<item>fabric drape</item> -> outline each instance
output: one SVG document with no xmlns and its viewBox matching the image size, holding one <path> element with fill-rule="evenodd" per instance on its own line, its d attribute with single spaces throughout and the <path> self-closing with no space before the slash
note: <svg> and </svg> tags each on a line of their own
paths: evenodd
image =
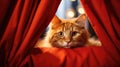
<svg viewBox="0 0 120 67">
<path fill-rule="evenodd" d="M 14 0 L 16 1 L 10 0 L 0 0 L 0 33 L 0 67 L 18 67 L 21 63 L 26 57 L 27 55 L 32 49 L 38 39 L 47 26 L 54 15 L 57 9 L 60 2 L 60 0 L 27 0 Z"/>
</svg>

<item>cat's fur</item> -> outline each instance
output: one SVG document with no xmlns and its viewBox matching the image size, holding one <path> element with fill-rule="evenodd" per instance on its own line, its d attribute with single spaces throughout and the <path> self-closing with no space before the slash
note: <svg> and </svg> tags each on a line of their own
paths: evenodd
<svg viewBox="0 0 120 67">
<path fill-rule="evenodd" d="M 78 18 L 70 19 L 59 19 L 56 15 L 51 22 L 49 29 L 44 39 L 43 40 L 39 40 L 37 44 L 37 47 L 57 47 L 70 48 L 74 47 L 89 46 L 93 46 L 91 45 L 97 46 L 101 46 L 101 45 L 100 41 L 96 41 L 93 39 L 89 38 L 89 34 L 85 27 L 86 16 L 84 13 L 82 16 L 81 14 Z"/>
</svg>

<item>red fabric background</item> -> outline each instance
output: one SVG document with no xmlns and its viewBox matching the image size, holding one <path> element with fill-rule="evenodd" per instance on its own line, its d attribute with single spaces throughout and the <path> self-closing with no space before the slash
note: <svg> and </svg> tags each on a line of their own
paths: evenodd
<svg viewBox="0 0 120 67">
<path fill-rule="evenodd" d="M 38 39 L 47 26 L 54 15 L 57 9 L 60 2 L 60 0 L 27 0 L 14 0 L 16 1 L 8 0 L 0 0 L 0 33 L 0 67 L 18 67 L 32 49 Z"/>
<path fill-rule="evenodd" d="M 120 1 L 118 0 L 96 0 L 98 1 L 92 0 L 81 0 L 82 4 L 91 23 L 94 29 L 102 43 L 103 47 L 85 47 L 72 49 L 56 48 L 36 48 L 32 49 L 41 34 L 45 29 L 54 15 L 60 2 L 60 0 L 34 0 L 29 0 L 31 1 L 25 0 L 14 1 L 6 0 L 0 0 L 0 10 L 0 37 L 0 67 L 27 67 L 25 66 L 32 67 L 120 67 L 120 10 L 119 6 Z"/>
</svg>

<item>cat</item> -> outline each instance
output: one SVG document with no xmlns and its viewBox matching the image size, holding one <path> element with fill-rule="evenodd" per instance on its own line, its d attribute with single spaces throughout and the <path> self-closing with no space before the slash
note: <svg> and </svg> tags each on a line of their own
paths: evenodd
<svg viewBox="0 0 120 67">
<path fill-rule="evenodd" d="M 36 45 L 38 47 L 52 47 L 67 48 L 73 48 L 77 47 L 90 46 L 101 46 L 101 42 L 97 40 L 96 42 L 93 38 L 90 38 L 89 36 L 90 34 L 89 33 L 85 27 L 86 17 L 86 15 L 84 14 L 81 15 L 76 18 L 70 19 L 60 19 L 56 16 L 55 15 L 51 22 L 49 26 L 49 30 L 48 30 L 44 39 L 43 40 L 39 40 Z"/>
</svg>

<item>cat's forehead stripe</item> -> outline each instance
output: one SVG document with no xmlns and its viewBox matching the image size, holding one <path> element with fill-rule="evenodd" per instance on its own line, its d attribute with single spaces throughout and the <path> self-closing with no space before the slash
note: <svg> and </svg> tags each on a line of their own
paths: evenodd
<svg viewBox="0 0 120 67">
<path fill-rule="evenodd" d="M 72 23 L 66 22 L 67 23 L 63 23 L 63 28 L 64 32 L 66 30 L 72 30 L 73 26 L 72 27 Z"/>
<path fill-rule="evenodd" d="M 76 21 L 78 19 L 74 18 L 72 19 L 64 19 L 60 20 L 64 23 L 65 22 L 66 23 L 67 22 L 72 23 Z"/>
</svg>

